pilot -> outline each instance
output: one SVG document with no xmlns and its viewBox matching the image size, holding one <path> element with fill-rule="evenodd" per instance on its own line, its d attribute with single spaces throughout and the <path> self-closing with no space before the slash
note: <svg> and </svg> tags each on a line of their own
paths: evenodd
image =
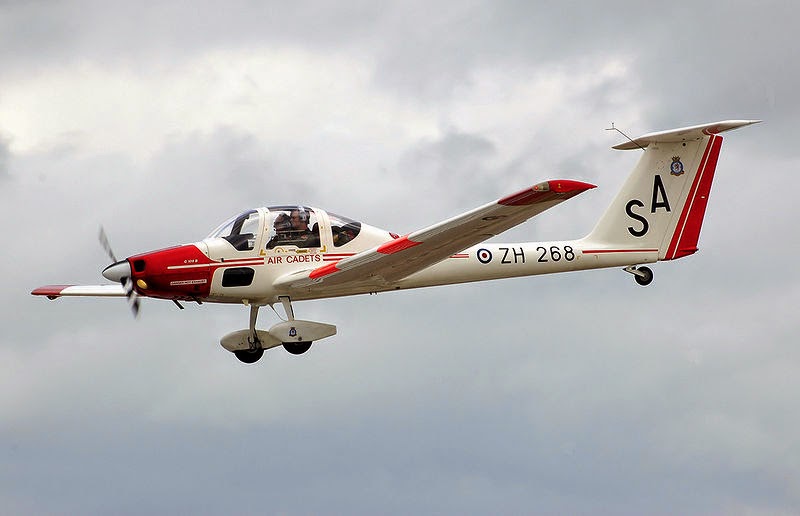
<svg viewBox="0 0 800 516">
<path fill-rule="evenodd" d="M 290 213 L 290 219 L 292 230 L 295 235 L 299 235 L 306 232 L 310 233 L 310 230 L 308 228 L 308 214 L 305 210 L 297 209 L 293 209 Z"/>
<path fill-rule="evenodd" d="M 291 232 L 291 237 L 297 247 L 311 247 L 314 245 L 312 233 L 308 226 L 309 216 L 307 211 L 298 208 L 291 210 L 290 214 Z"/>
<path fill-rule="evenodd" d="M 295 242 L 298 247 L 318 247 L 320 243 L 318 230 L 316 223 L 313 230 L 310 230 L 308 225 L 309 219 L 309 212 L 301 208 L 291 209 L 290 216 L 291 228 L 291 237 Z"/>
</svg>

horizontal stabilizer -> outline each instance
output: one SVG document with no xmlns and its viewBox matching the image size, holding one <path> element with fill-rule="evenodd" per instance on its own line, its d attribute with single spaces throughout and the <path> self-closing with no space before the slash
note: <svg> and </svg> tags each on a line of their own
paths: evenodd
<svg viewBox="0 0 800 516">
<path fill-rule="evenodd" d="M 723 121 L 651 133 L 641 136 L 633 140 L 622 143 L 612 148 L 619 150 L 631 150 L 644 148 L 653 143 L 676 143 L 699 140 L 703 137 L 754 124 L 761 122 L 761 120 L 730 120 Z"/>
</svg>

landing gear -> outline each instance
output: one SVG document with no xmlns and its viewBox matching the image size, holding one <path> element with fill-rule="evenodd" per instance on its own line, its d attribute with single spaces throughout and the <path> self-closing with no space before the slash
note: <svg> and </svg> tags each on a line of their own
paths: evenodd
<svg viewBox="0 0 800 516">
<path fill-rule="evenodd" d="M 304 342 L 284 342 L 283 345 L 284 349 L 291 354 L 296 355 L 300 355 L 304 353 L 310 349 L 312 342 L 310 341 L 306 341 Z"/>
<path fill-rule="evenodd" d="M 232 332 L 222 337 L 220 341 L 221 346 L 231 352 L 243 363 L 251 364 L 257 362 L 264 355 L 264 351 L 281 345 L 289 354 L 298 355 L 306 353 L 310 348 L 312 343 L 336 334 L 336 326 L 318 322 L 295 319 L 290 298 L 281 295 L 278 299 L 283 306 L 286 314 L 286 319 L 274 325 L 267 330 L 256 329 L 258 310 L 263 305 L 251 303 L 245 300 L 250 309 L 250 321 L 249 328 Z"/>
<path fill-rule="evenodd" d="M 300 355 L 308 351 L 311 347 L 312 341 L 301 341 L 297 342 L 283 342 L 282 344 L 285 350 L 291 354 L 296 355 Z M 288 320 L 293 322 L 295 319 L 294 314 L 290 298 L 281 296 L 279 299 L 282 304 Z"/>
<path fill-rule="evenodd" d="M 625 271 L 634 275 L 634 278 L 637 283 L 642 286 L 648 286 L 652 281 L 654 276 L 652 270 L 645 266 L 638 267 L 634 266 L 629 266 L 624 269 Z"/>
<path fill-rule="evenodd" d="M 648 285 L 652 282 L 653 278 L 653 274 L 652 270 L 647 267 L 640 267 L 637 271 L 643 273 L 643 275 L 635 275 L 635 281 L 640 285 L 644 286 Z"/>
<path fill-rule="evenodd" d="M 264 353 L 264 349 L 255 327 L 259 308 L 261 308 L 257 305 L 250 305 L 250 325 L 249 332 L 250 334 L 247 339 L 249 345 L 249 349 L 237 350 L 233 352 L 236 358 L 242 362 L 248 364 L 254 363 L 261 359 Z"/>
</svg>

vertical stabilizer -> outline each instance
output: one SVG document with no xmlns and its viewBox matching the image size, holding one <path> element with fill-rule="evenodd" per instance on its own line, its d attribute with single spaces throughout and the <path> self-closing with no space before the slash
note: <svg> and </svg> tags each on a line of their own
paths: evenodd
<svg viewBox="0 0 800 516">
<path fill-rule="evenodd" d="M 659 251 L 659 260 L 671 260 L 692 254 L 697 251 L 698 240 L 722 143 L 721 132 L 752 124 L 759 121 L 741 120 L 720 122 L 649 134 L 613 147 L 620 150 L 643 149 L 643 154 L 617 196 L 593 230 L 584 240 L 597 248 L 606 249 Z"/>
</svg>

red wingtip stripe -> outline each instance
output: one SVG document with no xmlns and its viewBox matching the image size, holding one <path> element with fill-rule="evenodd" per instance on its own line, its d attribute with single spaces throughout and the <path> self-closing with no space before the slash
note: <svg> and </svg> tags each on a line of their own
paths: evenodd
<svg viewBox="0 0 800 516">
<path fill-rule="evenodd" d="M 408 236 L 404 236 L 389 242 L 385 243 L 378 247 L 377 252 L 384 254 L 392 254 L 415 246 L 420 244 L 422 242 L 417 242 L 409 240 Z"/>
<path fill-rule="evenodd" d="M 48 285 L 34 289 L 31 293 L 32 295 L 36 295 L 52 297 L 59 297 L 64 290 L 73 285 Z"/>
<path fill-rule="evenodd" d="M 548 182 L 550 190 L 559 193 L 572 193 L 577 194 L 590 189 L 596 188 L 597 186 L 592 184 L 573 180 L 552 180 Z"/>
<path fill-rule="evenodd" d="M 596 185 L 572 180 L 551 180 L 534 186 L 503 198 L 498 201 L 498 204 L 509 206 L 520 206 L 558 199 L 567 199 L 589 189 L 596 188 Z"/>
</svg>

